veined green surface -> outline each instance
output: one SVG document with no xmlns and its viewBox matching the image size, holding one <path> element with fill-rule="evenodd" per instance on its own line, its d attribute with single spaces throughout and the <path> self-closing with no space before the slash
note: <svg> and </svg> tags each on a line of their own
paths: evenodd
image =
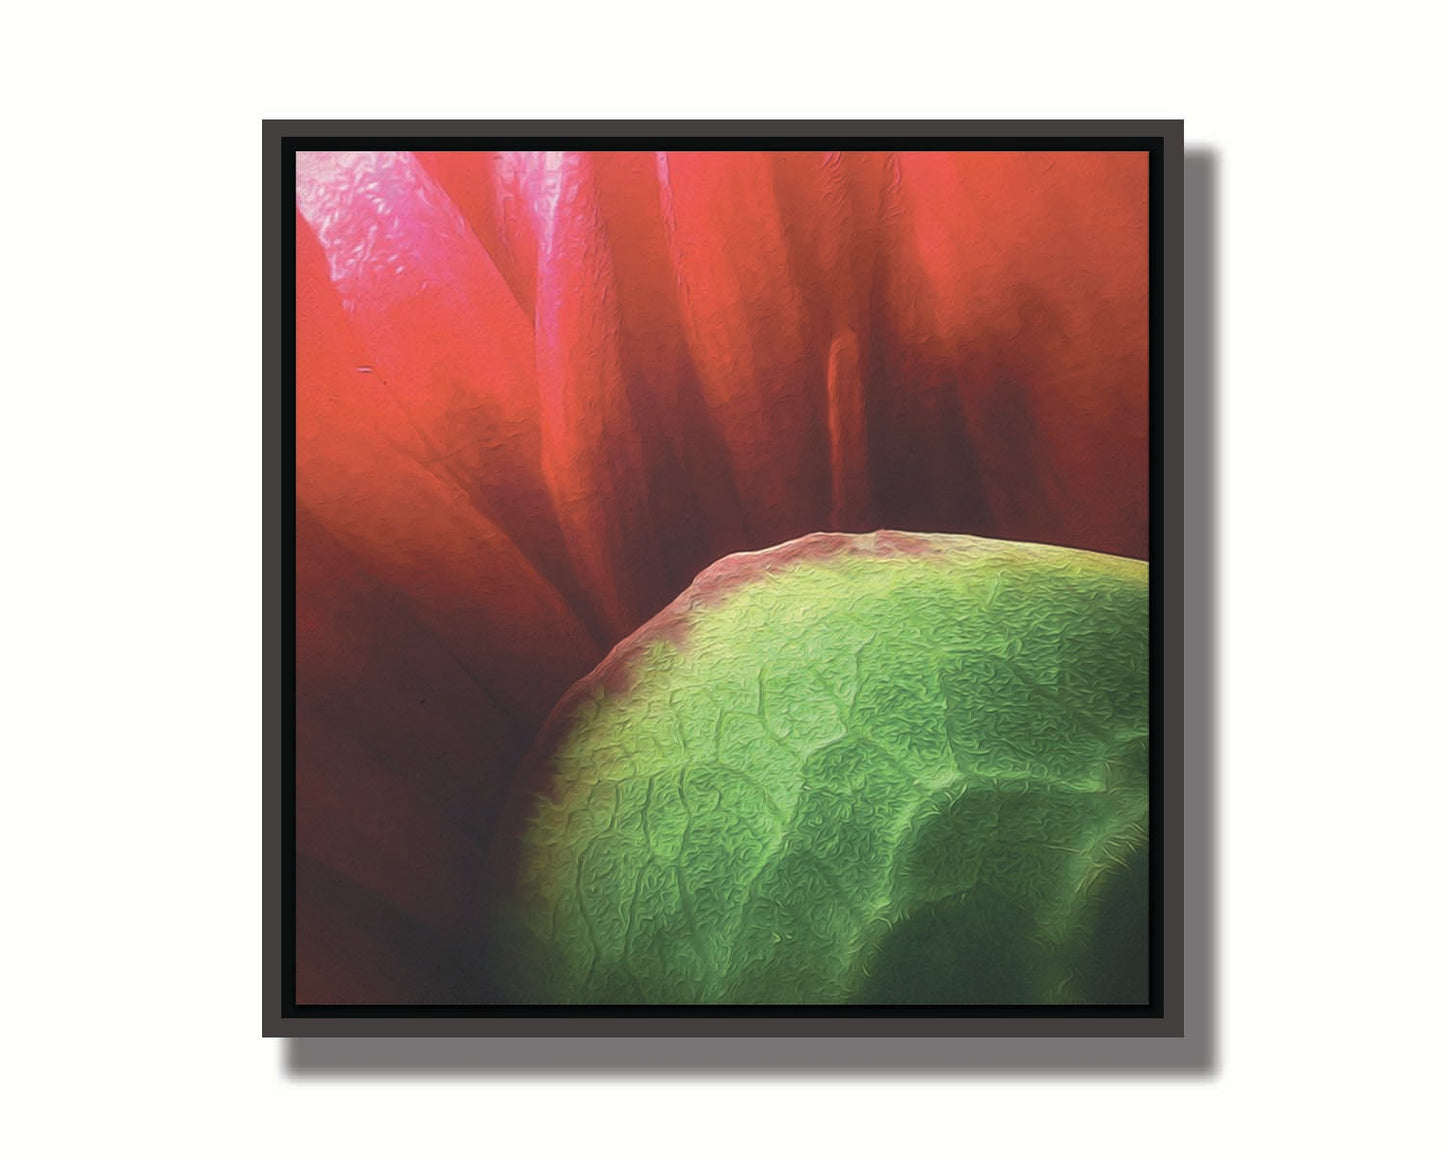
<svg viewBox="0 0 1445 1156">
<path fill-rule="evenodd" d="M 515 978 L 519 1000 L 554 1003 L 1122 1003 L 1147 1002 L 1148 581 L 1145 563 L 1063 549 L 962 537 L 882 533 L 867 536 L 815 535 L 761 554 L 733 556 L 712 567 L 675 603 L 626 642 L 560 706 L 547 750 L 552 783 L 527 828 L 514 934 L 525 944 Z"/>
</svg>

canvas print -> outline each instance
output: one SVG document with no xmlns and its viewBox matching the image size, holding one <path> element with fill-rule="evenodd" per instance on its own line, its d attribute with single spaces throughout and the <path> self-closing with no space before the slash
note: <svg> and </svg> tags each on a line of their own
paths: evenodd
<svg viewBox="0 0 1445 1156">
<path fill-rule="evenodd" d="M 1150 158 L 1147 149 L 947 147 L 923 150 L 299 151 L 295 171 L 295 472 L 294 993 L 297 1007 L 717 1008 L 1103 1008 L 1147 1005 L 1150 995 Z"/>
</svg>

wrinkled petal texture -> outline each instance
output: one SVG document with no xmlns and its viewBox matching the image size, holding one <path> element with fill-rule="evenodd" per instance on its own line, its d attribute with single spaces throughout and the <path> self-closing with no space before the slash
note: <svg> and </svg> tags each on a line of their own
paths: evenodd
<svg viewBox="0 0 1445 1156">
<path fill-rule="evenodd" d="M 562 692 L 718 558 L 820 531 L 889 529 L 972 534 L 1146 558 L 1148 550 L 1148 159 L 1143 153 L 325 153 L 300 154 L 297 167 L 297 994 L 299 1003 L 486 1002 L 472 921 L 486 848 L 517 766 Z"/>
</svg>

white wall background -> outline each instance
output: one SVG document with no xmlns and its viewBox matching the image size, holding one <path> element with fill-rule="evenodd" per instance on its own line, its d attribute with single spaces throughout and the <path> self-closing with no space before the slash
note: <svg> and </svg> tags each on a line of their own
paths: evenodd
<svg viewBox="0 0 1445 1156">
<path fill-rule="evenodd" d="M 874 1152 L 909 1149 L 1087 1153 L 1422 1150 L 1439 1139 L 1426 1098 L 1439 1083 L 1440 594 L 1441 252 L 1438 93 L 1426 6 L 1386 0 L 1363 9 L 1283 4 L 837 4 L 627 5 L 464 6 L 339 3 L 24 5 L 7 15 L 5 40 L 4 329 L 4 770 L 7 1039 L 3 1128 L 16 1152 Z M 1219 185 L 1219 1013 L 1217 1060 L 1212 1074 L 807 1076 L 613 1079 L 455 1072 L 445 1077 L 294 1078 L 280 1042 L 260 1040 L 260 120 L 264 117 L 577 117 L 1186 117 L 1189 143 L 1216 150 Z"/>
</svg>

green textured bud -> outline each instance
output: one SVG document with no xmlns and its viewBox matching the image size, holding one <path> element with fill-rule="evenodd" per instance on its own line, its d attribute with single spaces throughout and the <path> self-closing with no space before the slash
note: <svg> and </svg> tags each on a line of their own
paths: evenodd
<svg viewBox="0 0 1445 1156">
<path fill-rule="evenodd" d="M 879 532 L 871 535 L 816 534 L 771 550 L 725 558 L 615 651 L 558 705 L 532 763 L 545 792 L 529 818 L 509 938 L 515 998 L 540 1003 L 786 1004 L 823 1003 L 1016 1004 L 1148 1002 L 1148 583 L 1145 563 L 1071 550 L 955 536 Z"/>
</svg>

